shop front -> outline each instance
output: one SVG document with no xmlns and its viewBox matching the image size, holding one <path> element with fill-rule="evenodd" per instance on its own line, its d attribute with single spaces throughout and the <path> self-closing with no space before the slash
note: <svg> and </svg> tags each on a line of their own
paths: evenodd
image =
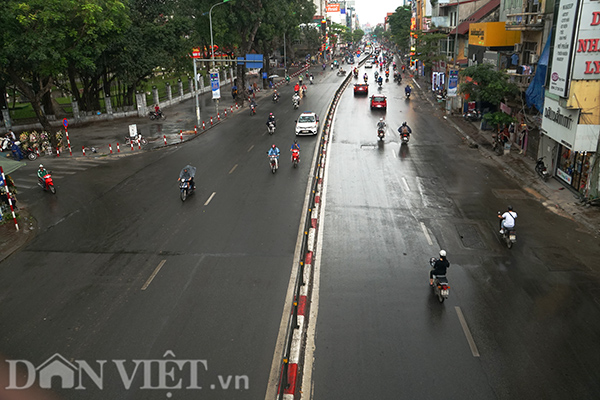
<svg viewBox="0 0 600 400">
<path fill-rule="evenodd" d="M 546 147 L 553 148 L 549 155 L 553 162 L 551 172 L 569 187 L 584 195 L 588 184 L 592 159 L 595 154 L 598 141 L 598 133 L 594 125 L 579 124 L 580 114 L 580 109 L 569 109 L 562 106 L 560 102 L 552 97 L 547 96 L 545 99 L 542 123 L 542 132 L 555 145 Z"/>
</svg>

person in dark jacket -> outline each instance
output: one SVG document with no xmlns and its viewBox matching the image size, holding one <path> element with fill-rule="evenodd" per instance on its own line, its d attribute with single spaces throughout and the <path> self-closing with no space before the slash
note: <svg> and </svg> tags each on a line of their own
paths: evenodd
<svg viewBox="0 0 600 400">
<path fill-rule="evenodd" d="M 434 276 L 445 276 L 448 269 L 450 265 L 446 258 L 446 251 L 441 249 L 439 253 L 440 259 L 436 260 L 430 273 L 430 287 L 433 283 Z"/>
</svg>

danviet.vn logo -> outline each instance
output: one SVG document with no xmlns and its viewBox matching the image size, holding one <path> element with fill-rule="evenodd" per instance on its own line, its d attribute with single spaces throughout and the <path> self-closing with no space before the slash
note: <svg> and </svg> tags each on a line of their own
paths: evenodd
<svg viewBox="0 0 600 400">
<path fill-rule="evenodd" d="M 249 390 L 249 379 L 247 375 L 217 375 L 211 378 L 207 361 L 198 359 L 177 359 L 172 351 L 167 350 L 161 359 L 136 359 L 128 360 L 120 359 L 87 361 L 83 360 L 69 360 L 57 352 L 37 366 L 28 360 L 5 360 L 8 365 L 8 385 L 3 389 L 10 390 L 24 390 L 36 385 L 44 389 L 65 389 L 84 390 L 88 389 L 103 390 L 108 384 L 112 387 L 119 386 L 126 390 L 144 389 L 165 390 L 225 390 L 229 389 L 238 390 Z"/>
</svg>

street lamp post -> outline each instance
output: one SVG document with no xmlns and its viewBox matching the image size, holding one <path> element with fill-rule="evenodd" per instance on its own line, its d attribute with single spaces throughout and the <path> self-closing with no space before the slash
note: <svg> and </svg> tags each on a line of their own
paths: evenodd
<svg viewBox="0 0 600 400">
<path fill-rule="evenodd" d="M 211 47 L 211 61 L 213 71 L 215 67 L 214 52 L 213 34 L 212 27 L 212 9 L 217 6 L 225 3 L 231 0 L 222 0 L 224 1 L 214 4 L 209 10 L 209 23 L 210 27 Z M 216 112 L 218 115 L 218 99 L 215 99 L 215 104 Z"/>
</svg>

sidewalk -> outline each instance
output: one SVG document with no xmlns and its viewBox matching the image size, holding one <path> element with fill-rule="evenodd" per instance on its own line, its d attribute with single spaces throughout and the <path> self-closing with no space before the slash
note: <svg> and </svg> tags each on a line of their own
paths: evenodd
<svg viewBox="0 0 600 400">
<path fill-rule="evenodd" d="M 440 108 L 444 103 L 433 102 L 432 92 L 426 88 L 430 87 L 421 81 L 414 87 L 420 92 L 420 99 L 425 99 L 438 111 L 436 115 L 445 119 L 462 137 L 470 147 L 477 147 L 480 153 L 501 165 L 502 169 L 522 186 L 523 190 L 533 195 L 549 210 L 579 223 L 596 235 L 600 235 L 600 207 L 588 206 L 581 205 L 576 193 L 561 183 L 558 179 L 553 177 L 545 182 L 535 172 L 536 161 L 522 154 L 516 146 L 512 146 L 509 154 L 498 156 L 492 149 L 492 141 L 491 132 L 479 130 L 480 123 L 467 121 L 460 115 L 445 115 L 445 111 Z"/>
</svg>

